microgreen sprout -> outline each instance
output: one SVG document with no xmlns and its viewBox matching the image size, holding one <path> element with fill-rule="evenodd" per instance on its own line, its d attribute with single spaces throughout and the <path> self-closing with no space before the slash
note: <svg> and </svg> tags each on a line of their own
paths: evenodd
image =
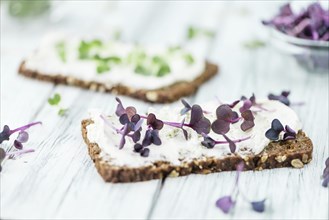
<svg viewBox="0 0 329 220">
<path fill-rule="evenodd" d="M 248 49 L 257 49 L 262 48 L 266 46 L 266 43 L 263 41 L 259 39 L 252 39 L 254 40 L 247 41 L 243 43 L 243 46 Z"/>
<path fill-rule="evenodd" d="M 61 60 L 61 61 L 65 63 L 67 59 L 66 52 L 66 45 L 64 41 L 62 41 L 58 42 L 55 46 L 55 48 L 59 57 Z"/>
<path fill-rule="evenodd" d="M 164 122 L 164 124 L 174 127 L 182 129 L 184 133 L 185 138 L 187 139 L 187 133 L 183 128 L 184 126 L 192 129 L 198 133 L 198 134 L 202 134 L 203 133 L 208 134 L 210 131 L 211 127 L 211 123 L 204 115 L 201 106 L 197 105 L 193 105 L 191 108 L 191 115 L 190 122 L 188 123 L 184 123 L 184 119 L 182 123 L 172 122 Z"/>
<path fill-rule="evenodd" d="M 280 95 L 275 95 L 271 93 L 268 95 L 268 99 L 271 100 L 277 100 L 288 106 L 290 105 L 290 100 L 289 102 L 288 96 L 290 95 L 290 91 L 282 91 Z"/>
<path fill-rule="evenodd" d="M 325 166 L 326 166 L 324 170 L 323 169 L 323 173 L 322 177 L 323 179 L 322 186 L 324 187 L 328 187 L 329 183 L 329 157 L 328 157 L 325 162 Z"/>
<path fill-rule="evenodd" d="M 229 146 L 231 153 L 234 153 L 236 149 L 236 143 L 237 143 L 248 140 L 250 137 L 243 138 L 235 140 L 232 140 L 229 138 L 224 134 L 223 135 L 226 141 L 217 141 L 212 138 L 206 134 L 202 133 L 204 140 L 200 143 L 207 148 L 211 149 L 212 148 L 216 145 L 219 144 L 229 144 Z"/>
<path fill-rule="evenodd" d="M 223 104 L 224 105 L 220 105 L 216 110 L 216 114 L 217 118 L 212 124 L 211 127 L 214 132 L 218 134 L 226 134 L 230 129 L 230 124 L 238 122 L 240 120 L 240 116 L 239 118 L 238 113 L 232 110 L 229 105 Z"/>
<path fill-rule="evenodd" d="M 247 197 L 243 195 L 239 187 L 239 181 L 241 173 L 244 169 L 244 164 L 245 163 L 241 162 L 237 165 L 236 169 L 237 171 L 235 183 L 232 192 L 230 195 L 224 196 L 218 199 L 215 204 L 220 209 L 226 214 L 233 210 L 237 202 L 237 197 L 241 194 L 243 199 L 249 203 L 250 203 L 252 209 L 257 212 L 263 212 L 265 209 L 265 199 L 258 201 L 250 201 Z"/>
<path fill-rule="evenodd" d="M 215 32 L 203 28 L 190 26 L 187 31 L 187 39 L 190 40 L 194 39 L 198 37 L 205 36 L 211 38 L 213 38 L 215 36 Z"/>
<path fill-rule="evenodd" d="M 282 91 L 281 94 L 277 95 L 271 93 L 268 95 L 268 99 L 271 100 L 275 100 L 279 101 L 284 104 L 288 106 L 300 106 L 306 104 L 303 102 L 291 102 L 288 97 L 290 95 L 290 91 Z"/>
<path fill-rule="evenodd" d="M 92 50 L 101 48 L 103 44 L 102 41 L 101 41 L 97 39 L 93 39 L 95 40 L 87 41 L 81 41 L 78 49 L 79 53 L 79 59 L 92 59 L 93 57 L 92 53 L 91 55 Z"/>
<path fill-rule="evenodd" d="M 14 141 L 14 147 L 19 150 L 18 151 L 10 152 L 6 153 L 4 149 L 0 147 L 0 172 L 1 170 L 1 163 L 7 155 L 11 157 L 20 155 L 26 153 L 32 152 L 35 150 L 30 149 L 26 149 L 22 150 L 23 148 L 23 144 L 27 142 L 29 138 L 29 136 L 26 130 L 33 126 L 40 124 L 42 123 L 40 122 L 34 122 L 29 124 L 19 127 L 15 129 L 11 130 L 8 125 L 5 125 L 0 133 L 0 144 L 1 144 L 5 141 L 9 140 L 11 135 L 18 132 L 18 135 Z"/>
<path fill-rule="evenodd" d="M 67 108 L 63 108 L 59 105 L 61 100 L 61 97 L 59 93 L 55 93 L 53 97 L 48 98 L 48 103 L 52 106 L 54 106 L 58 108 L 58 114 L 59 116 L 63 116 L 67 114 L 68 109 Z"/>
<path fill-rule="evenodd" d="M 187 63 L 188 64 L 190 65 L 194 63 L 195 61 L 192 55 L 193 54 L 186 53 L 188 54 L 184 54 L 183 57 Z"/>
<path fill-rule="evenodd" d="M 284 140 L 288 140 L 295 139 L 296 137 L 296 132 L 291 128 L 287 125 L 284 128 L 281 122 L 277 119 L 274 119 L 271 124 L 271 128 L 266 131 L 265 136 L 269 139 L 273 141 L 275 141 L 279 140 L 279 136 L 281 132 L 284 132 L 283 139 Z"/>
</svg>

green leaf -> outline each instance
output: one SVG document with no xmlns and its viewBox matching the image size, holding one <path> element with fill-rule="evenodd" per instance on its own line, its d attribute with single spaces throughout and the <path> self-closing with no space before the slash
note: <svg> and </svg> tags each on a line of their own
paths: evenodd
<svg viewBox="0 0 329 220">
<path fill-rule="evenodd" d="M 194 27 L 190 26 L 188 29 L 187 36 L 187 38 L 191 40 L 192 39 L 194 39 L 197 34 L 198 30 Z"/>
<path fill-rule="evenodd" d="M 58 112 L 59 117 L 60 116 L 63 116 L 67 114 L 68 110 L 69 109 L 60 108 Z"/>
<path fill-rule="evenodd" d="M 62 62 L 64 62 L 65 64 L 66 60 L 66 46 L 64 41 L 60 41 L 62 42 L 58 42 L 55 46 L 57 53 Z"/>
<path fill-rule="evenodd" d="M 174 47 L 169 47 L 168 50 L 169 53 L 174 53 L 181 50 L 182 49 L 181 46 L 172 46 Z"/>
<path fill-rule="evenodd" d="M 205 36 L 211 38 L 215 36 L 215 32 L 210 30 L 197 27 L 190 26 L 188 29 L 187 34 L 187 39 L 189 39 L 190 40 L 200 36 Z"/>
<path fill-rule="evenodd" d="M 54 96 L 48 99 L 48 103 L 53 106 L 56 105 L 58 105 L 61 100 L 61 98 L 60 94 L 56 93 L 55 92 Z"/>
<path fill-rule="evenodd" d="M 94 39 L 96 40 L 88 41 L 90 42 L 82 41 L 80 42 L 79 49 L 79 59 L 91 59 L 94 57 L 91 57 L 90 51 L 95 48 L 101 48 L 103 44 L 102 43 L 100 40 Z"/>
<path fill-rule="evenodd" d="M 161 65 L 158 71 L 157 76 L 161 77 L 166 75 L 170 73 L 171 71 L 171 70 L 168 64 L 165 64 Z"/>
<path fill-rule="evenodd" d="M 135 68 L 135 73 L 143 75 L 151 75 L 150 71 L 144 66 L 142 64 L 138 64 Z"/>
<path fill-rule="evenodd" d="M 97 73 L 100 74 L 104 73 L 105 72 L 110 71 L 110 67 L 108 63 L 109 62 L 103 61 L 99 61 L 97 67 Z"/>
<path fill-rule="evenodd" d="M 183 56 L 186 62 L 191 65 L 192 64 L 194 63 L 194 59 L 192 55 L 190 54 L 184 54 L 184 56 Z"/>
<path fill-rule="evenodd" d="M 243 46 L 248 49 L 256 49 L 261 48 L 266 46 L 266 43 L 264 41 L 257 39 L 253 39 L 255 40 L 249 40 L 251 41 L 244 42 Z"/>
</svg>

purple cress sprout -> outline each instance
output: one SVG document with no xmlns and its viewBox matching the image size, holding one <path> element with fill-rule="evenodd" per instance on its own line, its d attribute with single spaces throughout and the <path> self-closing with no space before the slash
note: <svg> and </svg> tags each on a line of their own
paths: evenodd
<svg viewBox="0 0 329 220">
<path fill-rule="evenodd" d="M 238 112 L 232 111 L 232 110 L 229 105 L 223 104 L 225 105 L 220 105 L 216 110 L 216 112 L 217 120 L 216 120 L 212 123 L 211 127 L 214 132 L 218 134 L 226 134 L 230 129 L 230 124 L 238 122 L 240 119 L 240 118 L 237 113 Z"/>
<path fill-rule="evenodd" d="M 16 140 L 14 141 L 18 144 L 14 144 L 15 147 L 17 147 L 17 149 L 22 149 L 22 143 L 23 143 L 27 142 L 28 138 L 28 133 L 25 131 L 29 128 L 33 126 L 39 124 L 43 124 L 40 122 L 34 122 L 18 128 L 17 128 L 13 130 L 10 130 L 9 126 L 7 125 L 4 126 L 2 132 L 0 132 L 0 145 L 3 141 L 7 140 L 8 141 L 11 135 L 17 132 L 20 132 Z"/>
<path fill-rule="evenodd" d="M 265 136 L 269 139 L 273 141 L 275 141 L 279 140 L 279 136 L 281 132 L 284 132 L 283 140 L 291 140 L 296 138 L 296 132 L 291 128 L 287 125 L 284 128 L 281 122 L 277 119 L 274 119 L 271 124 L 271 128 L 266 131 Z"/>
<path fill-rule="evenodd" d="M 245 163 L 241 162 L 236 166 L 236 171 L 237 171 L 235 184 L 233 188 L 232 193 L 229 195 L 224 196 L 220 198 L 216 201 L 216 207 L 220 209 L 226 214 L 227 214 L 232 210 L 234 209 L 237 202 L 237 196 L 238 198 L 240 192 L 239 185 L 239 178 L 241 174 L 241 173 L 244 169 L 244 164 Z M 251 206 L 254 211 L 259 212 L 264 212 L 265 210 L 265 202 L 266 200 L 264 199 L 260 201 L 251 201 L 245 197 L 243 195 L 243 197 Z"/>
<path fill-rule="evenodd" d="M 276 28 L 277 30 L 289 35 L 296 37 L 310 40 L 323 41 L 329 41 L 329 10 L 325 10 L 318 2 L 314 2 L 308 6 L 306 10 L 302 10 L 300 13 L 294 14 L 291 8 L 289 3 L 282 6 L 280 10 L 278 15 L 268 21 L 263 21 L 263 24 L 269 26 Z"/>
<path fill-rule="evenodd" d="M 250 137 L 243 138 L 235 140 L 232 140 L 228 138 L 224 133 L 223 137 L 224 137 L 226 141 L 217 141 L 212 138 L 206 134 L 203 133 L 202 135 L 204 139 L 201 143 L 201 144 L 207 148 L 211 149 L 212 148 L 216 145 L 219 144 L 229 144 L 230 151 L 233 153 L 235 152 L 236 148 L 236 143 L 238 143 L 250 139 Z"/>
</svg>

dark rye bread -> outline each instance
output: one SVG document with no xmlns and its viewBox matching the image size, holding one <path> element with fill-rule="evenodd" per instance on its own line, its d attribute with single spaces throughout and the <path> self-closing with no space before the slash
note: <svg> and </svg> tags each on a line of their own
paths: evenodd
<svg viewBox="0 0 329 220">
<path fill-rule="evenodd" d="M 39 80 L 52 82 L 56 84 L 63 84 L 75 86 L 96 91 L 107 92 L 120 95 L 124 95 L 128 96 L 145 101 L 153 103 L 168 103 L 176 101 L 185 96 L 189 96 L 195 93 L 200 86 L 205 82 L 214 76 L 218 73 L 218 67 L 217 65 L 206 62 L 206 66 L 204 72 L 191 82 L 182 81 L 168 86 L 157 89 L 151 90 L 139 89 L 135 89 L 122 85 L 117 85 L 109 87 L 102 83 L 97 82 L 93 81 L 87 81 L 83 80 L 70 76 L 64 76 L 59 74 L 55 75 L 51 75 L 49 74 L 31 70 L 26 68 L 24 60 L 19 67 L 19 74 L 32 78 L 38 79 Z"/>
<path fill-rule="evenodd" d="M 92 143 L 88 140 L 86 127 L 93 122 L 90 120 L 82 120 L 82 135 L 88 147 L 89 153 L 98 171 L 105 181 L 114 183 L 133 182 L 164 178 L 168 176 L 175 177 L 188 175 L 192 173 L 203 174 L 225 171 L 231 171 L 236 169 L 236 165 L 242 161 L 245 163 L 245 170 L 258 170 L 287 167 L 301 168 L 312 160 L 312 155 L 313 145 L 311 140 L 306 136 L 304 132 L 299 131 L 295 140 L 282 141 L 276 142 L 271 142 L 260 154 L 251 156 L 243 159 L 235 154 L 230 155 L 222 159 L 208 158 L 197 160 L 178 166 L 174 166 L 165 161 L 157 162 L 152 165 L 135 168 L 131 168 L 124 166 L 114 166 L 100 157 L 101 150 L 97 143 Z"/>
</svg>

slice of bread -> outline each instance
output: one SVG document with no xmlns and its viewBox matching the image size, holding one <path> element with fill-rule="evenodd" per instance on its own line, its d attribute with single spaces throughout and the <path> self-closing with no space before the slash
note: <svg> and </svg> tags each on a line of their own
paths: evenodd
<svg viewBox="0 0 329 220">
<path fill-rule="evenodd" d="M 298 132 L 296 139 L 284 141 L 272 142 L 260 153 L 256 155 L 252 154 L 249 156 L 242 158 L 236 154 L 232 154 L 220 159 L 211 157 L 203 159 L 199 159 L 188 163 L 183 163 L 179 166 L 175 166 L 166 161 L 161 161 L 153 163 L 152 165 L 135 168 L 131 168 L 126 166 L 117 166 L 106 160 L 101 155 L 101 150 L 97 143 L 93 143 L 88 139 L 87 132 L 87 126 L 93 123 L 93 121 L 89 119 L 82 121 L 82 135 L 88 147 L 89 153 L 98 171 L 105 181 L 114 183 L 133 182 L 164 178 L 168 176 L 173 177 L 188 175 L 192 173 L 203 174 L 225 171 L 230 171 L 235 170 L 237 165 L 243 160 L 245 164 L 245 170 L 258 170 L 287 167 L 301 168 L 312 160 L 313 145 L 311 140 L 307 137 L 303 131 Z"/>
<path fill-rule="evenodd" d="M 19 67 L 19 74 L 32 78 L 38 79 L 39 80 L 52 82 L 56 84 L 64 84 L 79 87 L 96 91 L 107 92 L 120 95 L 124 95 L 128 96 L 145 101 L 153 103 L 168 103 L 176 101 L 185 96 L 189 96 L 195 93 L 200 86 L 205 82 L 214 76 L 218 73 L 218 67 L 217 65 L 206 62 L 205 69 L 203 73 L 199 73 L 201 74 L 191 82 L 183 81 L 177 82 L 169 86 L 164 87 L 152 90 L 140 89 L 134 89 L 120 84 L 111 86 L 107 86 L 103 83 L 92 81 L 88 81 L 67 75 L 56 74 L 58 75 L 44 73 L 36 71 L 26 68 L 24 60 Z"/>
</svg>

